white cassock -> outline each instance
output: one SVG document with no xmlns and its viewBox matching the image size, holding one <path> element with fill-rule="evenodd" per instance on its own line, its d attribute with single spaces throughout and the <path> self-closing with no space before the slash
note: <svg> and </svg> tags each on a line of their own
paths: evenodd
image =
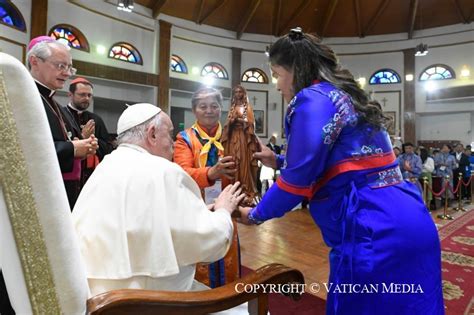
<svg viewBox="0 0 474 315">
<path fill-rule="evenodd" d="M 72 214 L 86 268 L 90 288 L 92 296 L 114 289 L 137 288 L 143 289 L 185 291 L 196 289 L 193 285 L 196 262 L 211 262 L 222 258 L 229 248 L 233 231 L 232 221 L 229 213 L 223 209 L 218 209 L 214 212 L 209 211 L 202 199 L 197 184 L 180 166 L 163 158 L 152 155 L 139 146 L 122 144 L 100 163 L 84 187 L 75 206 Z"/>
</svg>

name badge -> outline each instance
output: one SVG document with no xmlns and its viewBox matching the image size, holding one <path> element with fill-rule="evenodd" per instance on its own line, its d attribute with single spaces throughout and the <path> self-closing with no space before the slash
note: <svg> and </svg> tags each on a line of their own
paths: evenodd
<svg viewBox="0 0 474 315">
<path fill-rule="evenodd" d="M 206 188 L 204 190 L 205 198 L 205 202 L 206 204 L 210 204 L 214 203 L 215 199 L 218 197 L 222 190 L 222 185 L 221 180 L 216 180 L 214 185 Z"/>
</svg>

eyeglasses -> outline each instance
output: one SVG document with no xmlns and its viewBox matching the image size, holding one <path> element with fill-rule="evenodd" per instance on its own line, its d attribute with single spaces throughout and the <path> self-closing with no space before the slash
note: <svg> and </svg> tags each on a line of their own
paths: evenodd
<svg viewBox="0 0 474 315">
<path fill-rule="evenodd" d="M 69 72 L 72 76 L 76 74 L 77 73 L 77 69 L 73 68 L 72 64 L 58 63 L 54 62 L 44 58 L 37 56 L 36 57 L 44 62 L 48 62 L 56 67 L 57 70 L 63 72 Z"/>
</svg>

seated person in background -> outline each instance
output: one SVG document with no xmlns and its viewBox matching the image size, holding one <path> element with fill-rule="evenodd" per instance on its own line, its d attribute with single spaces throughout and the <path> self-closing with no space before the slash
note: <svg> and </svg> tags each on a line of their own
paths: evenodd
<svg viewBox="0 0 474 315">
<path fill-rule="evenodd" d="M 271 136 L 267 145 L 267 147 L 271 149 L 271 150 L 277 154 L 281 154 L 281 150 L 280 146 L 276 145 L 276 138 L 275 136 Z"/>
<path fill-rule="evenodd" d="M 419 156 L 415 154 L 413 144 L 409 142 L 404 144 L 404 149 L 405 147 L 404 153 L 398 156 L 398 160 L 401 171 L 404 179 L 415 180 L 419 178 L 421 174 L 423 165 L 422 166 L 422 161 Z"/>
<path fill-rule="evenodd" d="M 393 151 L 395 155 L 397 158 L 399 157 L 401 153 L 401 149 L 398 147 L 393 147 Z"/>
<path fill-rule="evenodd" d="M 78 236 L 82 255 L 85 261 L 89 286 L 93 296 L 110 290 L 132 288 L 140 289 L 186 291 L 200 288 L 194 281 L 195 266 L 197 262 L 214 261 L 223 257 L 229 248 L 234 227 L 230 215 L 244 197 L 238 188 L 239 183 L 225 188 L 216 200 L 213 207 L 214 211 L 209 211 L 201 197 L 199 188 L 193 179 L 179 166 L 171 162 L 173 154 L 172 123 L 168 115 L 155 106 L 143 103 L 131 106 L 124 111 L 119 119 L 117 128 L 119 147 L 100 163 L 82 190 L 74 209 L 73 220 Z"/>
</svg>

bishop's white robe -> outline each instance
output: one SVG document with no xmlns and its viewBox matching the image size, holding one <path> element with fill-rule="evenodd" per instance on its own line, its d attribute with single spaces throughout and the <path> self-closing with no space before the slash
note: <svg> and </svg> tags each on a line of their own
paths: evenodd
<svg viewBox="0 0 474 315">
<path fill-rule="evenodd" d="M 88 280 L 92 295 L 119 288 L 136 288 L 156 290 L 167 290 L 186 291 L 194 289 L 193 282 L 196 262 L 212 262 L 224 257 L 230 245 L 233 229 L 232 221 L 229 213 L 223 209 L 218 209 L 214 212 L 209 211 L 202 199 L 197 184 L 180 166 L 165 159 L 152 155 L 142 148 L 134 145 L 122 144 L 100 163 L 84 187 L 76 203 L 72 216 L 79 240 L 82 255 L 86 265 Z"/>
</svg>

